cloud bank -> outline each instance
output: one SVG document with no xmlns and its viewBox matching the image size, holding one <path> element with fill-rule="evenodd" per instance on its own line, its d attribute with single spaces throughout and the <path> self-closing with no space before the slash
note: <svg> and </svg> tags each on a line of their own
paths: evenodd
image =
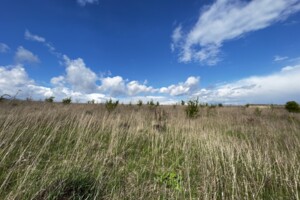
<svg viewBox="0 0 300 200">
<path fill-rule="evenodd" d="M 119 99 L 123 102 L 136 102 L 140 99 L 144 101 L 148 101 L 152 99 L 155 101 L 159 101 L 163 104 L 171 104 L 177 102 L 181 99 L 199 98 L 201 102 L 232 104 L 259 103 L 284 103 L 290 100 L 295 100 L 300 102 L 300 87 L 299 83 L 300 71 L 300 65 L 289 66 L 283 67 L 280 71 L 264 76 L 251 76 L 232 82 L 220 84 L 212 88 L 200 88 L 200 77 L 191 76 L 184 81 L 164 87 L 156 88 L 140 82 L 136 80 L 127 80 L 120 76 L 114 76 L 102 77 L 98 75 L 89 68 L 81 58 L 73 59 L 64 56 L 65 74 L 55 77 L 50 80 L 52 87 L 40 85 L 34 80 L 29 77 L 23 64 L 7 66 L 0 66 L 0 94 L 8 94 L 13 96 L 20 90 L 18 97 L 24 99 L 28 97 L 36 99 L 43 99 L 46 97 L 54 96 L 58 102 L 63 98 L 70 97 L 75 101 L 82 102 L 86 102 L 93 99 L 98 103 L 103 102 L 110 98 Z"/>
</svg>

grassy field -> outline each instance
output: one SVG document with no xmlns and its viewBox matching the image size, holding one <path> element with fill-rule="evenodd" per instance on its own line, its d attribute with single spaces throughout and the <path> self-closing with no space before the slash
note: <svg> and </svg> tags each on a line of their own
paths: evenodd
<svg viewBox="0 0 300 200">
<path fill-rule="evenodd" d="M 200 108 L 198 119 L 187 119 L 184 106 L 160 106 L 156 108 L 120 105 L 110 114 L 103 105 L 74 104 L 66 105 L 55 103 L 21 102 L 1 102 L 0 107 L 0 199 L 111 199 L 249 199 L 275 199 L 300 200 L 300 114 L 292 114 L 280 108 L 258 110 L 254 108 L 234 107 Z"/>
</svg>

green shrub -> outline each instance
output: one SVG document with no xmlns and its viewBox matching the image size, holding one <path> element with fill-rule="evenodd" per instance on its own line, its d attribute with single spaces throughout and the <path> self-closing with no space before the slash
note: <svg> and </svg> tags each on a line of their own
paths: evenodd
<svg viewBox="0 0 300 200">
<path fill-rule="evenodd" d="M 55 97 L 51 96 L 52 97 L 45 98 L 45 102 L 53 103 L 51 102 L 53 102 Z"/>
<path fill-rule="evenodd" d="M 89 104 L 95 104 L 95 100 L 93 98 L 93 100 L 86 102 Z"/>
<path fill-rule="evenodd" d="M 140 108 L 143 104 L 143 101 L 142 100 L 138 100 L 137 104 Z"/>
<path fill-rule="evenodd" d="M 65 104 L 70 104 L 72 102 L 71 97 L 67 98 L 62 99 L 62 103 Z"/>
<path fill-rule="evenodd" d="M 223 105 L 224 104 L 220 103 L 219 102 L 218 107 L 223 107 Z"/>
<path fill-rule="evenodd" d="M 297 102 L 293 101 L 290 101 L 285 104 L 285 109 L 289 112 L 300 112 L 299 104 Z"/>
<path fill-rule="evenodd" d="M 181 100 L 181 105 L 184 106 L 185 105 L 185 101 Z"/>
<path fill-rule="evenodd" d="M 262 110 L 257 107 L 256 109 L 255 107 L 254 114 L 254 115 L 259 116 L 261 116 Z"/>
<path fill-rule="evenodd" d="M 187 106 L 185 112 L 186 110 L 186 114 L 188 118 L 196 118 L 198 116 L 199 108 L 199 103 L 197 98 L 196 100 L 192 100 L 188 101 Z"/>
<path fill-rule="evenodd" d="M 182 191 L 182 177 L 181 175 L 176 173 L 177 172 L 164 172 L 166 173 L 162 173 L 157 176 L 157 180 L 160 184 L 164 184 L 169 188 L 180 191 L 181 189 Z"/>
<path fill-rule="evenodd" d="M 110 100 L 106 101 L 105 106 L 108 111 L 108 112 L 112 112 L 114 110 L 116 110 L 114 109 L 118 106 L 119 102 L 118 100 L 114 102 L 111 98 Z"/>
</svg>

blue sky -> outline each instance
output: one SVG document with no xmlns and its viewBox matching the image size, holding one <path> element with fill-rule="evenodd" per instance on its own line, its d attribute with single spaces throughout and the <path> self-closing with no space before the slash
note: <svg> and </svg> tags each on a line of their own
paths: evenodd
<svg viewBox="0 0 300 200">
<path fill-rule="evenodd" d="M 167 104 L 198 97 L 202 102 L 232 104 L 259 103 L 284 103 L 290 100 L 300 101 L 300 39 L 300 0 L 294 0 L 181 0 L 74 0 L 2 0 L 0 8 L 0 95 L 4 94 L 15 95 L 19 90 L 18 97 L 23 99 L 29 97 L 37 100 L 52 96 L 58 101 L 66 97 L 72 97 L 73 101 L 84 102 L 94 99 L 98 102 L 103 102 L 110 98 L 118 99 L 124 102 L 135 102 L 140 99 L 146 101 L 151 99 Z"/>
</svg>

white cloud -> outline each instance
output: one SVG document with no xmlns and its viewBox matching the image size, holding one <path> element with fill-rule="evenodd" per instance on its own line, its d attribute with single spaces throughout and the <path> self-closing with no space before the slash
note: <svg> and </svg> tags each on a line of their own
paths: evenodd
<svg viewBox="0 0 300 200">
<path fill-rule="evenodd" d="M 285 103 L 286 101 L 293 100 L 300 101 L 300 87 L 299 83 L 300 71 L 300 64 L 295 66 L 289 66 L 285 67 L 279 72 L 265 76 L 254 76 L 246 78 L 233 82 L 225 84 L 220 85 L 213 89 L 202 89 L 192 95 L 199 96 L 201 101 L 212 102 L 237 103 L 237 104 L 246 103 Z"/>
<path fill-rule="evenodd" d="M 109 77 L 103 78 L 101 79 L 102 85 L 99 87 L 100 91 L 106 92 L 111 96 L 118 96 L 125 95 L 126 93 L 125 80 L 120 76 L 117 76 L 113 77 Z"/>
<path fill-rule="evenodd" d="M 5 53 L 9 51 L 10 50 L 9 46 L 3 43 L 0 43 L 0 53 Z"/>
<path fill-rule="evenodd" d="M 98 2 L 98 0 L 77 0 L 77 2 L 80 6 L 84 6 L 88 4 L 97 4 Z"/>
<path fill-rule="evenodd" d="M 163 87 L 159 89 L 160 94 L 161 93 L 165 93 L 168 94 L 172 96 L 176 96 L 189 95 L 196 91 L 199 87 L 199 82 L 200 78 L 198 77 L 194 77 L 192 76 L 188 78 L 184 83 L 180 83 L 176 85 L 171 85 L 167 87 Z"/>
<path fill-rule="evenodd" d="M 16 52 L 15 57 L 15 61 L 18 63 L 22 63 L 26 62 L 31 63 L 36 63 L 40 62 L 40 61 L 37 55 L 35 55 L 30 51 L 21 46 L 19 46 Z"/>
<path fill-rule="evenodd" d="M 50 80 L 51 84 L 53 84 L 55 86 L 64 86 L 66 82 L 65 81 L 65 77 L 63 76 L 57 76 L 59 77 L 54 77 Z"/>
<path fill-rule="evenodd" d="M 84 93 L 89 93 L 94 92 L 98 89 L 97 88 L 96 82 L 98 79 L 97 75 L 89 68 L 85 65 L 84 61 L 80 58 L 73 60 L 70 59 L 66 56 L 64 56 L 64 59 L 66 67 L 66 74 L 65 76 L 61 76 L 55 77 L 51 79 L 51 83 L 57 86 L 62 86 L 66 84 L 70 85 L 70 86 L 74 91 L 78 91 Z"/>
<path fill-rule="evenodd" d="M 17 99 L 18 98 L 22 97 L 20 98 L 32 97 L 36 99 L 47 96 L 51 96 L 52 94 L 51 90 L 52 89 L 41 86 L 37 86 L 33 80 L 29 78 L 27 72 L 26 74 L 25 68 L 21 65 L 15 65 L 17 66 L 12 66 L 0 67 L 0 95 L 3 94 L 9 94 L 7 95 L 13 96 L 18 93 Z"/>
<path fill-rule="evenodd" d="M 274 55 L 274 60 L 275 62 L 280 61 L 282 61 L 288 59 L 288 57 L 286 56 L 280 56 L 276 55 L 275 57 Z"/>
<path fill-rule="evenodd" d="M 300 10 L 299 0 L 255 0 L 251 1 L 233 0 L 218 0 L 211 5 L 204 8 L 200 14 L 198 20 L 191 30 L 187 31 L 187 33 L 183 35 L 181 26 L 177 27 L 174 31 L 172 36 L 174 44 L 180 44 L 178 48 L 179 50 L 179 61 L 182 62 L 198 61 L 204 64 L 213 65 L 220 61 L 219 52 L 224 42 L 230 40 L 241 37 L 247 33 L 265 28 L 279 21 L 285 20 L 290 15 Z"/>
<path fill-rule="evenodd" d="M 47 47 L 50 52 L 51 53 L 55 55 L 56 57 L 61 58 L 62 58 L 62 54 L 59 52 L 57 52 L 55 48 L 51 43 L 47 42 L 45 38 L 41 36 L 33 34 L 28 30 L 25 30 L 24 36 L 26 40 L 34 41 L 37 42 L 41 43 Z"/>
<path fill-rule="evenodd" d="M 26 40 L 30 40 L 43 43 L 46 42 L 45 38 L 41 37 L 42 36 L 35 35 L 29 32 L 29 30 L 25 30 L 25 34 L 24 35 Z"/>
<path fill-rule="evenodd" d="M 127 91 L 129 96 L 130 94 L 130 96 L 142 93 L 152 93 L 156 91 L 154 88 L 146 86 L 147 85 L 141 84 L 137 81 L 132 81 L 127 84 Z"/>
</svg>

